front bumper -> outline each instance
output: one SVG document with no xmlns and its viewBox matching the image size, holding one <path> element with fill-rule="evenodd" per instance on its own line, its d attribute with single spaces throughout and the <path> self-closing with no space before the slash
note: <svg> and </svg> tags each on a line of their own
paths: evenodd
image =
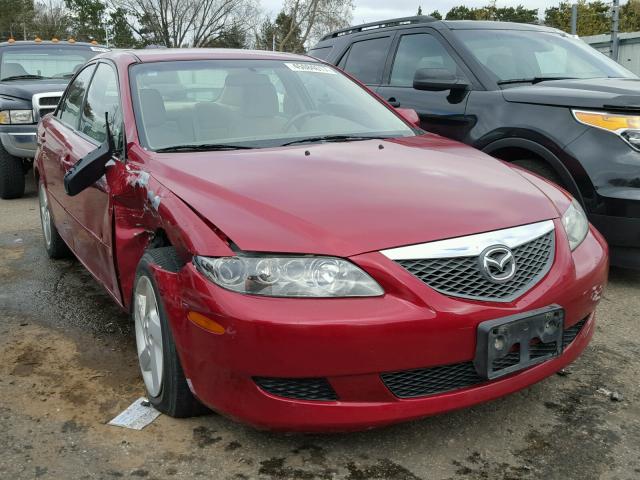
<svg viewBox="0 0 640 480">
<path fill-rule="evenodd" d="M 594 331 L 594 311 L 607 279 L 608 264 L 606 242 L 593 229 L 585 241 L 572 255 L 564 239 L 558 239 L 554 266 L 544 279 L 518 300 L 502 304 L 456 299 L 439 294 L 379 253 L 360 255 L 352 259 L 380 281 L 386 293 L 383 297 L 342 299 L 287 299 L 246 296 L 220 289 L 201 276 L 191 264 L 174 277 L 160 282 L 184 370 L 194 393 L 206 404 L 216 410 L 260 428 L 295 431 L 329 431 L 363 429 L 440 413 L 480 403 L 517 391 L 543 379 L 573 361 L 587 345 Z M 561 356 L 510 376 L 445 393 L 407 399 L 396 397 L 381 379 L 382 373 L 469 362 L 474 358 L 477 326 L 480 322 L 547 306 L 555 302 L 564 308 L 567 328 L 586 318 L 587 322 Z M 266 392 L 257 385 L 256 378 L 325 378 L 337 396 L 337 400 L 317 401 L 286 398 Z M 185 314 L 191 310 L 201 312 L 226 327 L 225 335 L 214 335 L 189 322 Z"/>
<path fill-rule="evenodd" d="M 0 126 L 0 141 L 5 150 L 11 155 L 21 158 L 34 159 L 37 147 L 37 125 L 33 125 L 4 125 Z"/>
<path fill-rule="evenodd" d="M 583 170 L 574 167 L 572 173 L 577 182 L 584 197 L 590 220 L 605 237 L 611 248 L 611 265 L 633 268 L 640 268 L 640 153 L 632 148 L 619 137 L 603 130 L 591 128 L 564 148 L 569 158 L 565 160 L 568 165 L 578 159 Z"/>
</svg>

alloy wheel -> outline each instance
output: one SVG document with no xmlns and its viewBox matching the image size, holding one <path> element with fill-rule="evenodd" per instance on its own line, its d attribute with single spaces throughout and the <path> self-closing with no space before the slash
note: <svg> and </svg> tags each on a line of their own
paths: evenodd
<svg viewBox="0 0 640 480">
<path fill-rule="evenodd" d="M 134 314 L 137 350 L 139 362 L 144 382 L 148 392 L 152 397 L 156 397 L 162 392 L 163 366 L 163 342 L 161 322 L 156 295 L 150 279 L 146 276 L 141 276 L 137 282 L 134 295 Z"/>
<path fill-rule="evenodd" d="M 51 217 L 48 202 L 48 198 L 44 184 L 40 182 L 39 191 L 39 198 L 40 212 L 42 228 L 47 248 L 51 246 L 52 233 L 51 222 Z"/>
</svg>

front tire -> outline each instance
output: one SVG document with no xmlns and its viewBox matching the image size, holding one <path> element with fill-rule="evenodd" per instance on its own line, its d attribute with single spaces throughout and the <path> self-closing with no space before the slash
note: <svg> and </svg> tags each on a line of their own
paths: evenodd
<svg viewBox="0 0 640 480">
<path fill-rule="evenodd" d="M 179 269 L 174 249 L 171 246 L 149 250 L 142 258 L 138 267 L 134 287 L 132 313 L 135 326 L 136 342 L 139 364 L 149 401 L 159 411 L 173 417 L 182 418 L 210 413 L 194 396 L 189 389 L 180 361 L 168 319 L 156 280 L 153 275 L 151 265 L 174 271 Z"/>
<path fill-rule="evenodd" d="M 25 190 L 25 170 L 22 160 L 9 154 L 0 143 L 0 198 L 5 199 L 13 199 L 22 197 Z"/>
</svg>

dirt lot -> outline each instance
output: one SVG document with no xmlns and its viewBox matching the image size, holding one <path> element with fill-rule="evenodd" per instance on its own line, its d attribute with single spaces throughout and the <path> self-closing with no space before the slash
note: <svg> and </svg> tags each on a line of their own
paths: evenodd
<svg viewBox="0 0 640 480">
<path fill-rule="evenodd" d="M 640 274 L 612 270 L 610 284 L 599 311 L 599 324 L 592 346 L 568 369 L 569 375 L 555 376 L 508 398 L 451 414 L 368 432 L 342 435 L 282 435 L 255 431 L 218 415 L 180 421 L 162 416 L 140 433 L 105 424 L 144 392 L 135 359 L 133 332 L 128 317 L 120 312 L 76 260 L 50 262 L 45 256 L 39 224 L 36 195 L 32 184 L 27 199 L 0 202 L 0 441 L 0 479 L 191 478 L 226 479 L 391 479 L 640 479 L 640 339 Z M 616 403 L 598 389 L 620 392 L 623 400 Z"/>
</svg>

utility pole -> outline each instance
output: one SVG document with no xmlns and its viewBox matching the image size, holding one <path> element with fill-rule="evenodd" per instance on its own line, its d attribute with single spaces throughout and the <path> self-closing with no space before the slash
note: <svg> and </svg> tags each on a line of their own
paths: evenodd
<svg viewBox="0 0 640 480">
<path fill-rule="evenodd" d="M 276 37 L 274 32 L 272 39 L 272 51 L 275 51 L 276 49 Z"/>
<path fill-rule="evenodd" d="M 577 23 L 578 7 L 577 3 L 573 3 L 571 7 L 571 35 L 577 36 Z"/>
<path fill-rule="evenodd" d="M 108 24 L 105 22 L 104 21 L 103 26 L 105 33 L 105 43 L 107 48 L 110 48 L 109 37 L 110 34 Z"/>
<path fill-rule="evenodd" d="M 611 47 L 610 50 L 610 57 L 617 62 L 618 60 L 619 40 L 618 36 L 619 26 L 619 0 L 613 0 L 612 15 Z"/>
</svg>

